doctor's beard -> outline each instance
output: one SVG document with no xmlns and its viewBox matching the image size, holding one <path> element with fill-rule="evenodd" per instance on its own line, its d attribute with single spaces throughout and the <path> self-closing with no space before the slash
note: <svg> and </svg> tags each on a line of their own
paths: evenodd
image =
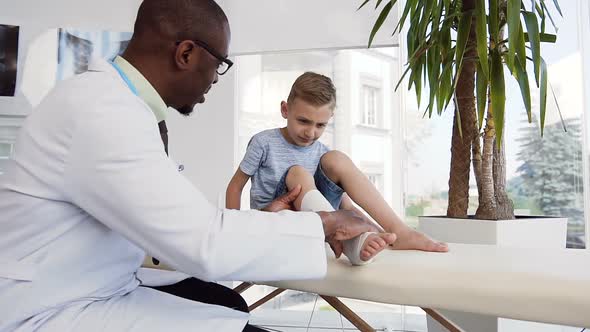
<svg viewBox="0 0 590 332">
<path fill-rule="evenodd" d="M 176 109 L 177 112 L 185 116 L 189 116 L 194 110 L 194 106 L 190 106 L 186 105 L 187 106 L 183 106 Z"/>
</svg>

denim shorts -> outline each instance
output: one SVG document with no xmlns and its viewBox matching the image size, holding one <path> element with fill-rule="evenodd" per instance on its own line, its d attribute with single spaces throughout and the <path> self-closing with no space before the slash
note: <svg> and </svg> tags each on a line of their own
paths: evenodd
<svg viewBox="0 0 590 332">
<path fill-rule="evenodd" d="M 319 164 L 314 175 L 314 181 L 317 188 L 328 201 L 336 211 L 339 209 L 344 191 L 341 187 L 326 176 Z M 289 170 L 287 170 L 283 175 L 280 180 L 274 193 L 273 200 L 282 195 L 288 192 L 286 182 L 286 177 Z"/>
</svg>

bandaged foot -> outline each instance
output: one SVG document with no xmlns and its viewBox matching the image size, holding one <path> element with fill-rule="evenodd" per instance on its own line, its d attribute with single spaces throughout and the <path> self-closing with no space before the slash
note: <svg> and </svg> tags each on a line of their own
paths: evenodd
<svg viewBox="0 0 590 332">
<path fill-rule="evenodd" d="M 377 254 L 386 248 L 395 241 L 396 237 L 395 234 L 385 233 L 366 232 L 353 239 L 343 242 L 344 249 L 343 251 L 353 265 L 364 265 L 370 263 Z"/>
<path fill-rule="evenodd" d="M 395 234 L 366 232 L 350 240 L 343 241 L 344 254 L 353 265 L 364 265 L 370 263 L 377 254 L 395 241 L 396 237 Z M 318 190 L 311 190 L 305 194 L 302 200 L 301 207 L 301 211 L 312 211 L 316 212 L 323 211 L 335 211 L 332 206 Z"/>
</svg>

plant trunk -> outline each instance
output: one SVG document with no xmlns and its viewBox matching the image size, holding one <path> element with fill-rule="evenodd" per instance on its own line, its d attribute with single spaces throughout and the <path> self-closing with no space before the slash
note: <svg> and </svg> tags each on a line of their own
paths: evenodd
<svg viewBox="0 0 590 332">
<path fill-rule="evenodd" d="M 474 172 L 475 179 L 477 187 L 478 197 L 480 192 L 482 191 L 482 158 L 481 141 L 481 136 L 479 133 L 479 128 L 476 123 L 475 130 L 476 134 L 473 139 L 472 144 L 472 160 Z"/>
<path fill-rule="evenodd" d="M 460 218 L 466 218 L 469 202 L 469 184 L 471 157 L 471 147 L 474 137 L 477 133 L 476 129 L 475 82 L 476 62 L 472 60 L 477 56 L 475 26 L 475 18 L 474 16 L 471 26 L 463 63 L 455 91 L 455 106 L 456 110 L 454 118 L 451 151 L 451 166 L 449 180 L 449 196 L 447 214 L 448 217 Z M 463 0 L 463 12 L 469 11 L 475 9 L 475 0 Z M 459 131 L 458 114 L 460 115 L 460 123 L 462 131 L 462 138 Z"/>
<path fill-rule="evenodd" d="M 480 219 L 497 220 L 505 220 L 514 218 L 514 210 L 513 203 L 506 193 L 506 171 L 505 160 L 504 137 L 502 140 L 500 149 L 498 149 L 495 139 L 495 129 L 493 119 L 493 110 L 490 109 L 492 103 L 488 102 L 488 113 L 483 138 L 484 144 L 481 165 L 481 183 L 478 183 L 479 195 L 479 206 L 476 213 L 476 218 Z"/>
<path fill-rule="evenodd" d="M 495 134 L 495 129 L 493 117 L 493 111 L 491 107 L 491 101 L 488 97 L 488 104 L 486 122 L 483 135 L 483 146 L 481 172 L 481 187 L 478 194 L 479 204 L 475 217 L 481 219 L 496 220 L 496 204 L 494 180 L 493 166 L 494 156 Z"/>
<path fill-rule="evenodd" d="M 494 178 L 494 187 L 496 202 L 496 216 L 497 220 L 503 220 L 514 219 L 514 206 L 512 201 L 508 196 L 506 192 L 506 174 L 505 155 L 504 138 L 502 138 L 500 150 L 497 148 L 497 144 L 494 144 L 493 172 Z"/>
<path fill-rule="evenodd" d="M 476 214 L 477 219 L 499 220 L 514 219 L 514 210 L 513 203 L 506 193 L 506 171 L 505 160 L 504 137 L 502 138 L 499 150 L 495 140 L 495 126 L 493 120 L 493 110 L 491 106 L 491 101 L 488 97 L 486 124 L 483 136 L 483 150 L 482 154 L 480 179 L 478 182 L 479 204 Z M 506 1 L 502 0 L 500 4 L 500 19 L 505 22 Z M 505 24 L 500 29 L 499 34 L 501 40 L 505 30 Z"/>
</svg>

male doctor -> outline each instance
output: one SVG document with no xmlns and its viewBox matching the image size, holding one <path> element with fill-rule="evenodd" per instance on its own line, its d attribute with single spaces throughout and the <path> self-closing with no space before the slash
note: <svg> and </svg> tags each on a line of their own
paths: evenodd
<svg viewBox="0 0 590 332">
<path fill-rule="evenodd" d="M 0 185 L 0 331 L 225 331 L 259 330 L 246 324 L 249 314 L 223 306 L 195 301 L 143 286 L 137 272 L 147 252 L 178 270 L 203 280 L 258 280 L 320 278 L 326 274 L 325 240 L 340 254 L 342 241 L 376 228 L 349 212 L 322 213 L 268 212 L 220 210 L 208 203 L 203 194 L 181 175 L 164 151 L 158 129 L 158 114 L 169 106 L 188 114 L 232 63 L 227 59 L 230 31 L 226 16 L 213 0 L 145 0 L 139 9 L 133 37 L 125 54 L 111 63 L 96 60 L 88 72 L 58 84 L 27 120 L 20 133 L 12 162 Z M 274 211 L 287 206 L 293 194 L 273 203 Z"/>
</svg>

